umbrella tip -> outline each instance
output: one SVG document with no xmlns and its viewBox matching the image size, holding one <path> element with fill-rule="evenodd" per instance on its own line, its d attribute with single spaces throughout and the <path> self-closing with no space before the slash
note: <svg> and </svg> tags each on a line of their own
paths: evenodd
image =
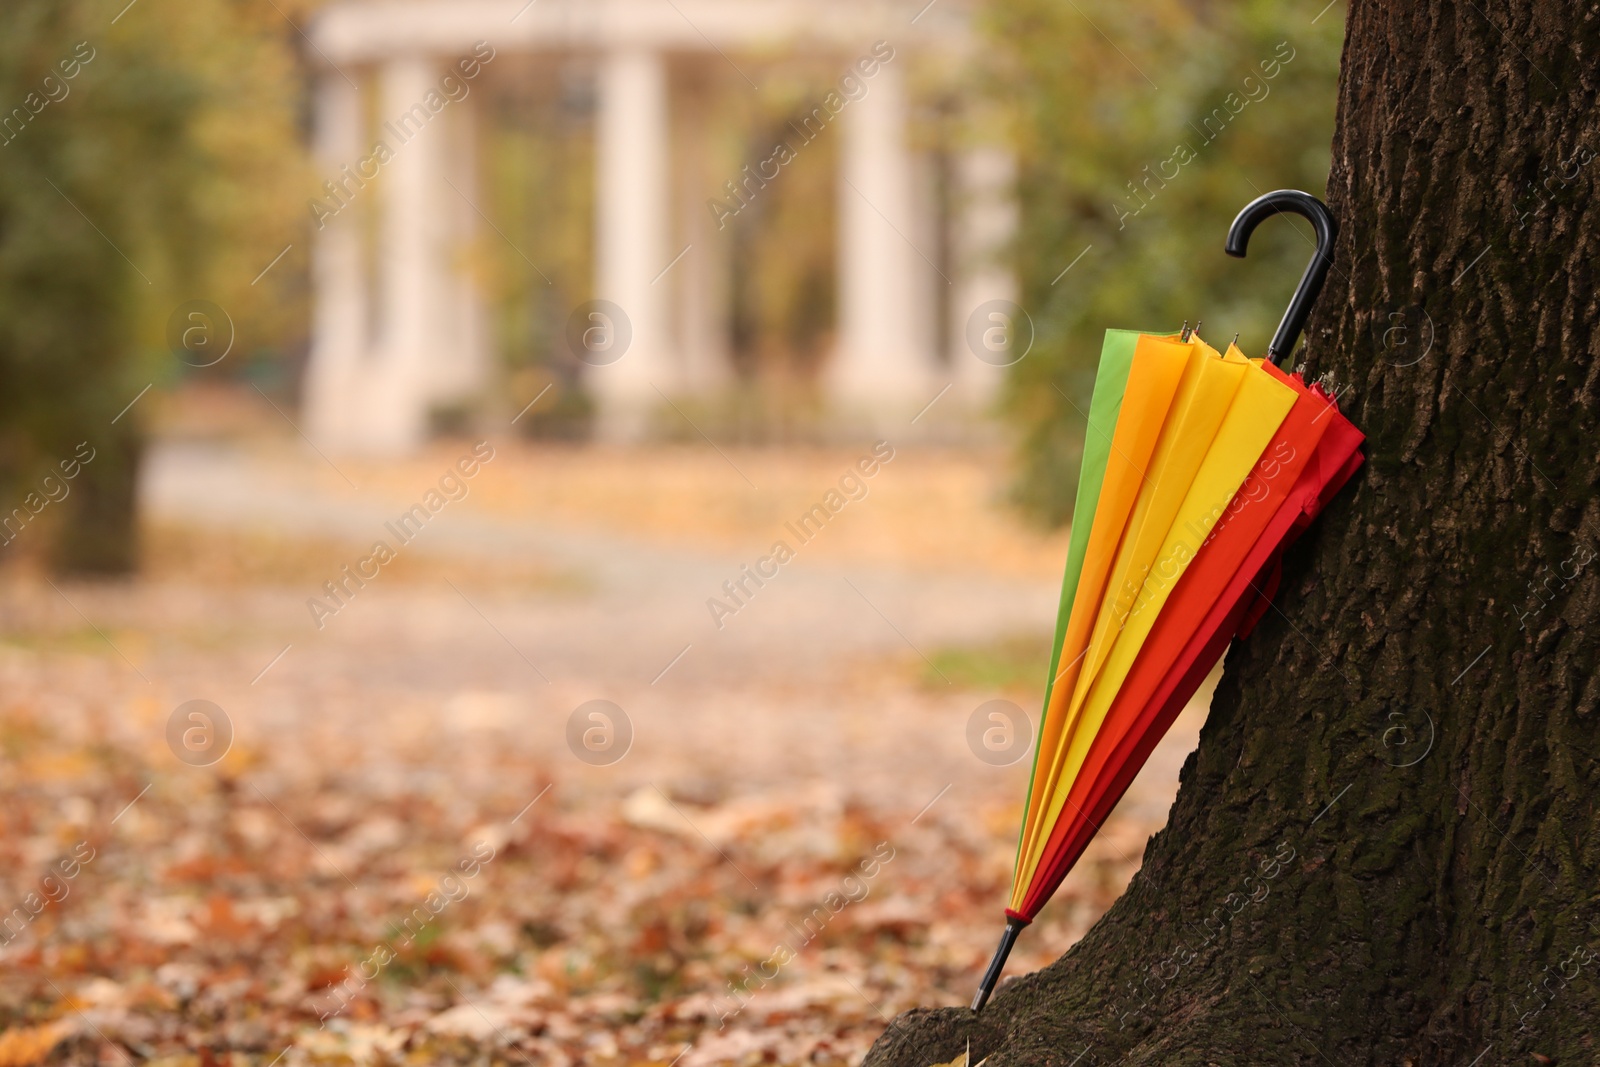
<svg viewBox="0 0 1600 1067">
<path fill-rule="evenodd" d="M 995 954 L 980 983 L 979 988 L 971 1004 L 971 1010 L 975 1012 L 981 1011 L 994 991 L 1011 950 L 1023 927 L 1028 924 L 1026 920 L 1008 914 L 1006 928 L 1001 937 Z"/>
</svg>

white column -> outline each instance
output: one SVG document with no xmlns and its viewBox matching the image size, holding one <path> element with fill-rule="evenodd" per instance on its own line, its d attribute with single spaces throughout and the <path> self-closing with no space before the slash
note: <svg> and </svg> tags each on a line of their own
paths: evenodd
<svg viewBox="0 0 1600 1067">
<path fill-rule="evenodd" d="M 680 250 L 668 248 L 667 86 L 664 62 L 658 53 L 627 47 L 605 55 L 600 67 L 597 131 L 597 297 L 619 305 L 632 331 L 628 349 L 614 362 L 587 368 L 587 382 L 599 405 L 599 434 L 610 439 L 637 438 L 645 431 L 649 412 L 661 404 L 657 388 L 669 395 L 679 387 L 674 368 L 666 312 L 667 283 L 651 284 Z"/>
<path fill-rule="evenodd" d="M 867 96 L 850 104 L 841 115 L 843 139 L 839 196 L 840 339 L 828 376 L 831 393 L 845 410 L 885 414 L 925 403 L 931 396 L 926 354 L 917 350 L 912 278 L 913 264 L 925 266 L 907 240 L 913 232 L 910 161 L 905 143 L 905 93 L 901 63 L 888 63 L 872 78 Z"/>
<path fill-rule="evenodd" d="M 955 260 L 957 264 L 956 293 L 951 306 L 951 363 L 963 400 L 979 407 L 992 400 L 1007 373 L 1004 364 L 1023 357 L 1023 349 L 1032 339 L 1032 325 L 1014 311 L 1019 287 L 1007 258 L 1019 217 L 1014 195 L 1015 161 L 1008 149 L 988 145 L 962 154 L 957 163 L 957 198 L 954 225 Z M 1000 306 L 1001 301 L 1013 306 L 1010 311 Z"/>
<path fill-rule="evenodd" d="M 429 93 L 438 101 L 436 64 L 424 57 L 408 56 L 391 60 L 382 69 L 380 99 L 381 136 L 393 151 L 393 159 L 384 166 L 379 187 L 381 210 L 379 237 L 380 304 L 377 358 L 368 393 L 369 404 L 365 446 L 378 451 L 402 451 L 418 445 L 426 435 L 430 378 L 429 367 L 442 331 L 439 311 L 448 282 L 441 193 L 455 196 L 441 180 L 445 132 L 429 106 Z"/>
<path fill-rule="evenodd" d="M 367 323 L 368 284 L 365 277 L 361 231 L 358 219 L 362 207 L 360 190 L 344 207 L 323 189 L 312 215 L 320 220 L 314 234 L 312 269 L 313 301 L 311 349 L 303 401 L 308 436 L 323 448 L 349 448 L 360 434 L 362 400 L 359 377 L 368 348 Z M 314 165 L 327 180 L 342 178 L 341 167 L 355 166 L 365 149 L 359 91 L 335 71 L 320 77 L 316 92 L 314 123 Z"/>
<path fill-rule="evenodd" d="M 477 133 L 478 117 L 476 96 L 472 94 L 451 104 L 434 120 L 446 124 L 439 132 L 447 140 L 443 163 L 450 185 L 441 188 L 438 206 L 448 228 L 445 251 L 448 285 L 444 295 L 436 353 L 430 363 L 431 374 L 429 399 L 444 404 L 469 402 L 482 396 L 489 383 L 490 365 L 487 312 L 478 274 L 480 217 L 476 208 L 483 208 L 483 193 L 478 184 Z"/>
<path fill-rule="evenodd" d="M 708 117 L 714 112 L 708 89 L 702 85 L 687 99 L 681 100 L 677 112 L 678 207 L 683 241 L 693 248 L 658 285 L 672 284 L 680 314 L 679 342 L 681 347 L 682 389 L 691 395 L 704 396 L 726 388 L 732 381 L 728 272 L 729 232 L 719 232 L 706 201 L 717 192 L 712 160 L 716 158 L 707 129 Z"/>
</svg>

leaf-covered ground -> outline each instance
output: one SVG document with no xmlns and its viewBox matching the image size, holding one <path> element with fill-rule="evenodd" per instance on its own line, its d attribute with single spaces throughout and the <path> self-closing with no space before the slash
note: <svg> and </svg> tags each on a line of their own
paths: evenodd
<svg viewBox="0 0 1600 1067">
<path fill-rule="evenodd" d="M 823 1064 L 855 1062 L 897 1011 L 966 1001 L 999 933 L 1027 761 L 981 760 L 967 739 L 976 708 L 1002 698 L 1035 715 L 1063 539 L 1027 531 L 1000 506 L 999 458 L 901 448 L 804 544 L 784 526 L 825 497 L 867 452 L 534 449 L 506 438 L 408 543 L 385 527 L 436 488 L 473 446 L 466 441 L 390 467 L 336 460 L 271 445 L 164 444 L 152 454 L 146 488 L 145 574 L 133 583 L 50 583 L 20 550 L 0 575 L 0 1063 L 285 1064 Z M 1013 959 L 1014 974 L 1061 953 L 1118 895 L 1164 815 L 1197 723 L 1189 713 Z M 732 600 L 725 588 L 786 539 L 795 557 Z M 335 601 L 323 586 L 366 560 L 381 539 L 395 556 Z"/>
</svg>

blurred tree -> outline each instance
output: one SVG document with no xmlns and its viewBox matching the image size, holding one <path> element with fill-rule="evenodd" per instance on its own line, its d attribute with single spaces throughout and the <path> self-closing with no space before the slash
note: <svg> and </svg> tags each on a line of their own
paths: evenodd
<svg viewBox="0 0 1600 1067">
<path fill-rule="evenodd" d="M 818 127 L 811 114 L 838 85 L 845 64 L 833 57 L 770 55 L 745 67 L 760 92 L 749 92 L 739 79 L 726 79 L 715 106 L 723 129 L 713 183 L 703 189 L 708 209 L 714 203 L 737 211 L 721 216 L 714 239 L 725 241 L 729 276 L 731 356 L 735 372 L 734 392 L 720 422 L 742 441 L 800 440 L 816 433 L 822 412 L 820 377 L 834 338 L 836 314 L 836 270 L 841 122 Z M 728 187 L 730 181 L 745 194 L 736 198 Z"/>
<path fill-rule="evenodd" d="M 824 68 L 774 65 L 764 72 L 763 90 L 745 133 L 743 159 L 755 172 L 780 158 L 788 160 L 729 222 L 734 358 L 747 417 L 738 421 L 740 436 L 746 439 L 783 439 L 815 419 L 820 368 L 832 341 L 834 316 L 836 206 L 839 133 L 830 127 L 807 143 L 794 130 L 830 88 Z M 781 158 L 776 151 L 780 144 L 788 150 Z M 721 189 L 720 203 L 730 199 Z"/>
<path fill-rule="evenodd" d="M 572 308 L 592 297 L 595 91 L 592 64 L 576 59 L 553 64 L 509 56 L 498 60 L 485 90 L 488 104 L 482 109 L 489 213 L 499 231 L 480 234 L 477 255 L 492 295 L 497 343 L 504 359 L 513 411 L 519 411 L 550 388 L 553 394 L 519 422 L 523 432 L 535 436 L 571 438 L 586 436 L 594 410 L 582 387 L 582 366 L 568 349 L 565 330 Z"/>
<path fill-rule="evenodd" d="M 305 227 L 295 107 L 299 83 L 289 24 L 278 10 L 220 0 L 138 0 L 133 4 L 79 0 L 12 0 L 0 46 L 0 520 L 10 519 L 3 542 L 27 539 L 33 552 L 49 547 L 55 566 L 67 572 L 120 573 L 136 563 L 135 484 L 142 438 L 140 406 L 128 407 L 148 385 L 172 378 L 184 369 L 168 348 L 168 319 L 184 301 L 206 299 L 225 310 L 211 327 L 253 347 L 301 328 L 300 282 L 292 268 L 252 280 Z M 68 481 L 60 476 L 80 445 L 94 456 Z"/>
<path fill-rule="evenodd" d="M 1025 308 L 1033 319 L 1037 341 L 1009 379 L 1005 404 L 1022 437 L 1017 498 L 1032 515 L 1056 525 L 1070 518 L 1078 458 L 1101 336 L 1105 328 L 1177 329 L 1181 319 L 1206 319 L 1205 335 L 1216 344 L 1241 331 L 1240 345 L 1251 355 L 1262 352 L 1311 249 L 1309 226 L 1297 237 L 1291 225 L 1264 230 L 1245 261 L 1228 259 L 1221 248 L 1234 213 L 1258 193 L 1288 186 L 1324 194 L 1343 21 L 1337 8 L 1314 20 L 1289 0 L 1257 0 L 1232 6 L 1169 0 L 1130 5 L 1104 0 L 994 0 L 987 13 L 994 47 L 985 58 L 997 95 L 1009 107 L 1018 154 L 1022 220 L 1015 252 Z"/>
</svg>

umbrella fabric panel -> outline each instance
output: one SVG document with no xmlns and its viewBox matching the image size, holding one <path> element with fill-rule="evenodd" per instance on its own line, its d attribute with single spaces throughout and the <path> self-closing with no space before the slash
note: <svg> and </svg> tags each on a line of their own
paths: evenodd
<svg viewBox="0 0 1600 1067">
<path fill-rule="evenodd" d="M 1101 731 L 1106 736 L 1091 747 L 1082 783 L 1069 796 L 1070 816 L 1079 824 L 1093 817 L 1085 802 L 1087 789 L 1101 777 L 1108 765 L 1114 772 L 1138 740 L 1138 732 L 1152 728 L 1151 718 L 1160 708 L 1147 705 L 1257 540 L 1286 498 L 1329 423 L 1319 419 L 1327 404 L 1267 362 L 1260 369 L 1295 392 L 1294 403 L 1250 474 L 1209 533 L 1197 555 L 1154 620 L 1150 634 Z M 1052 859 L 1036 871 L 1023 903 L 1013 898 L 1012 907 L 1030 918 L 1054 890 L 1081 850 L 1066 856 L 1062 851 L 1066 838 L 1080 827 L 1057 825 L 1048 848 Z M 1094 816 L 1088 824 L 1091 834 L 1103 819 Z"/>
<path fill-rule="evenodd" d="M 1158 616 L 1190 563 L 1194 561 L 1214 524 L 1221 518 L 1296 402 L 1296 391 L 1240 358 L 1245 372 L 1208 449 L 1196 448 L 1202 459 L 1178 508 L 1160 520 L 1168 527 L 1151 566 L 1139 564 L 1146 580 L 1113 604 L 1109 596 L 1101 612 L 1120 612 L 1112 632 L 1112 644 L 1097 676 L 1080 675 L 1080 690 L 1088 678 L 1087 692 L 1067 745 L 1062 771 L 1045 817 L 1048 822 L 1074 817 L 1077 809 L 1068 807 L 1070 795 L 1080 789 L 1081 772 L 1092 746 L 1099 743 L 1108 716 Z M 1042 846 L 1035 863 L 1046 861 L 1050 847 Z"/>
<path fill-rule="evenodd" d="M 1105 336 L 1091 399 L 1073 512 L 1073 519 L 1059 605 L 1053 654 L 1057 657 L 1076 589 L 1112 446 L 1113 438 L 1140 331 L 1108 329 Z M 1057 664 L 1053 657 L 1051 668 L 1052 680 Z"/>
<path fill-rule="evenodd" d="M 1325 393 L 1267 363 L 1264 369 L 1296 391 L 1297 400 L 1260 461 L 1175 588 L 1120 691 L 1067 803 L 1071 815 L 1057 823 L 1048 846 L 1050 862 L 1040 867 L 1022 901 L 1011 906 L 1019 915 L 1031 919 L 1050 897 L 1236 633 L 1247 626 L 1247 614 L 1267 609 L 1257 577 L 1277 560 L 1285 544 L 1337 493 L 1362 460 L 1357 450 L 1362 437 L 1337 410 Z"/>
<path fill-rule="evenodd" d="M 1142 566 L 1144 577 L 1137 589 L 1110 608 L 1116 614 L 1111 648 L 1098 676 L 1079 676 L 1090 680 L 1091 692 L 1111 696 L 1118 692 L 1170 596 L 1233 501 L 1297 401 L 1296 392 L 1257 366 L 1249 367 L 1185 495 L 1171 519 L 1163 541 L 1150 566 Z"/>
<path fill-rule="evenodd" d="M 1089 649 L 1077 680 L 1072 703 L 1079 706 L 1117 636 L 1117 620 L 1125 617 L 1137 591 L 1139 581 L 1149 569 L 1218 432 L 1249 365 L 1243 356 L 1225 357 L 1200 341 L 1192 349 L 1179 392 L 1171 407 L 1117 556 L 1107 588 L 1095 616 Z"/>
<path fill-rule="evenodd" d="M 1116 638 L 1107 616 L 1123 588 L 1138 589 L 1129 576 L 1144 573 L 1158 551 L 1251 364 L 1234 348 L 1225 356 L 1196 338 L 1184 343 L 1143 335 L 1137 343 L 1129 388 L 1119 418 L 1106 478 L 1062 646 L 1041 732 L 1013 888 L 1013 908 L 1020 901 L 1036 869 L 1061 804 L 1052 802 L 1062 787 L 1068 752 L 1091 682 Z M 1152 390 L 1143 409 L 1132 404 L 1133 385 L 1142 365 L 1164 366 L 1168 374 L 1179 372 L 1169 400 Z M 1121 473 L 1120 497 L 1110 493 L 1113 473 Z M 1122 447 L 1122 435 L 1137 441 L 1137 446 Z"/>
<path fill-rule="evenodd" d="M 1149 700 L 1135 710 L 1138 720 L 1117 743 L 1117 751 L 1106 760 L 1106 769 L 1084 794 L 1072 796 L 1074 819 L 1060 821 L 1052 835 L 1052 865 L 1038 873 L 1016 913 L 1029 920 L 1038 913 L 1078 859 L 1160 741 L 1235 636 L 1246 637 L 1254 621 L 1271 605 L 1254 564 L 1275 567 L 1283 550 L 1339 490 L 1363 461 L 1357 449 L 1364 436 L 1339 415 L 1317 450 L 1317 466 L 1308 465 L 1291 491 L 1294 498 L 1284 502 L 1273 516 L 1273 529 L 1263 534 L 1248 559 Z"/>
<path fill-rule="evenodd" d="M 1229 646 L 1234 629 L 1248 605 L 1240 601 L 1212 634 L 1198 634 L 1193 648 L 1164 680 L 1156 700 L 1135 709 L 1136 723 L 1118 742 L 1102 773 L 1093 780 L 1085 778 L 1086 794 L 1081 801 L 1076 794 L 1071 799 L 1073 818 L 1059 821 L 1052 836 L 1049 866 L 1041 866 L 1017 913 L 1031 920 L 1055 892 L 1109 816 L 1155 748 Z"/>
<path fill-rule="evenodd" d="M 1081 567 L 1057 661 L 1061 665 L 1052 675 L 1053 684 L 1041 725 L 1036 766 L 1019 848 L 1019 858 L 1032 855 L 1035 838 L 1039 836 L 1043 798 L 1054 790 L 1056 757 L 1065 723 L 1067 697 L 1075 686 L 1077 669 L 1088 640 L 1092 609 L 1101 599 L 1109 571 L 1165 419 L 1176 394 L 1194 344 L 1148 335 L 1138 336 Z M 1014 896 L 1026 885 L 1019 864 Z"/>
<path fill-rule="evenodd" d="M 1281 577 L 1281 558 L 1283 550 L 1293 543 L 1340 491 L 1365 460 L 1359 449 L 1365 438 L 1361 432 L 1343 416 L 1335 411 L 1323 440 L 1313 459 L 1318 475 L 1301 487 L 1297 498 L 1301 508 L 1289 523 L 1288 531 L 1264 568 L 1260 579 L 1255 583 L 1256 599 L 1240 624 L 1238 636 L 1247 638 L 1271 604 Z"/>
<path fill-rule="evenodd" d="M 1052 656 L 1041 715 L 1040 731 L 1042 735 L 1069 613 L 1075 593 L 1112 445 L 1113 438 L 1140 331 L 1108 330 L 1105 335 L 1091 399 L 1074 503 L 1072 525 L 1052 648 Z M 1037 774 L 1040 749 L 1036 747 L 1029 785 Z M 1020 853 L 1023 835 L 1019 832 L 1018 847 Z"/>
</svg>

